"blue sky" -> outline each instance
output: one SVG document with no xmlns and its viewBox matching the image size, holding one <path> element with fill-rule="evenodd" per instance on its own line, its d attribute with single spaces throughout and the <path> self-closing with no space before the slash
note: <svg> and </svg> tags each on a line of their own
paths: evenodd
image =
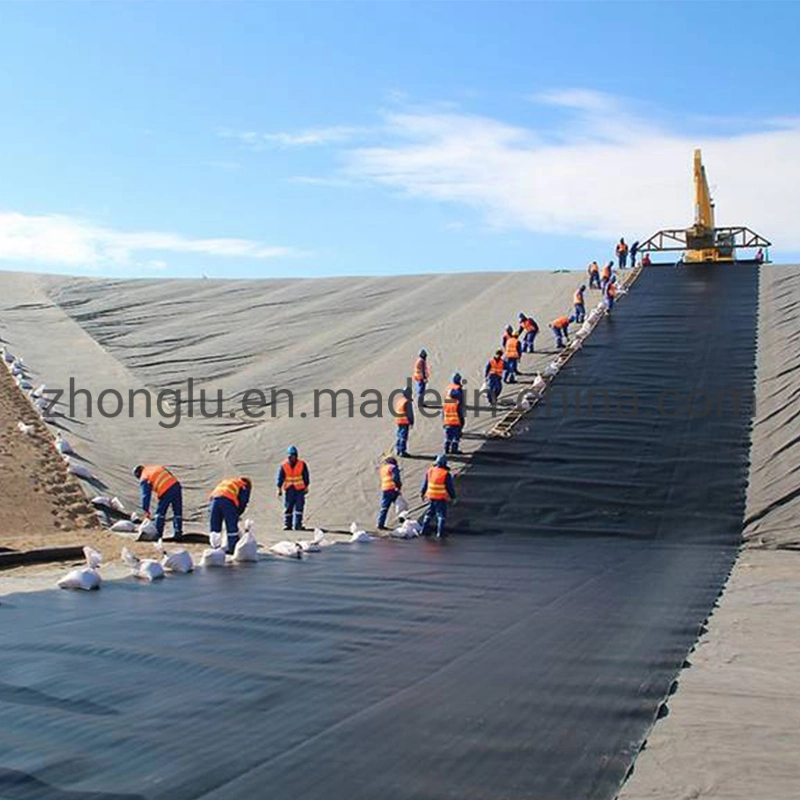
<svg viewBox="0 0 800 800">
<path fill-rule="evenodd" d="M 615 237 L 644 238 L 658 228 L 691 223 L 691 148 L 702 145 L 721 224 L 747 224 L 773 240 L 776 260 L 800 259 L 800 106 L 796 41 L 800 9 L 795 3 L 408 2 L 314 3 L 59 3 L 3 3 L 0 12 L 0 267 L 114 276 L 284 276 L 579 267 L 610 254 Z"/>
</svg>

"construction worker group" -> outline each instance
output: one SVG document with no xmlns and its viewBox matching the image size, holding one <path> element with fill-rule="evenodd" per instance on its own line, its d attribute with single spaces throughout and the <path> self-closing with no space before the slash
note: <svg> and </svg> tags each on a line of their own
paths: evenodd
<svg viewBox="0 0 800 800">
<path fill-rule="evenodd" d="M 456 498 L 456 491 L 447 456 L 461 454 L 461 439 L 466 420 L 464 382 L 460 373 L 455 373 L 445 391 L 441 406 L 441 417 L 444 436 L 443 451 L 426 470 L 419 493 L 427 505 L 422 521 L 423 534 L 434 531 L 437 537 L 445 536 L 448 504 Z M 395 429 L 394 455 L 385 457 L 379 467 L 380 503 L 377 518 L 377 529 L 386 531 L 389 512 L 400 496 L 403 485 L 398 459 L 409 456 L 410 431 L 415 424 L 414 405 L 425 406 L 431 374 L 427 350 L 420 349 L 412 373 L 415 393 L 409 384 L 400 391 L 393 409 Z M 500 346 L 489 359 L 484 369 L 485 383 L 482 391 L 493 406 L 497 404 L 505 384 L 516 384 L 522 355 L 534 353 L 539 326 L 532 316 L 520 311 L 516 327 L 508 324 L 503 333 Z M 141 506 L 148 520 L 153 496 L 157 499 L 154 521 L 159 538 L 163 535 L 167 513 L 171 510 L 174 538 L 179 541 L 183 535 L 183 505 L 181 483 L 172 471 L 163 465 L 137 465 L 132 472 L 139 482 Z M 245 475 L 221 480 L 209 495 L 208 520 L 210 533 L 227 533 L 227 550 L 232 553 L 238 539 L 240 522 L 251 498 L 252 480 Z M 276 482 L 277 496 L 283 500 L 283 522 L 285 531 L 305 531 L 303 519 L 310 481 L 308 464 L 299 457 L 297 446 L 291 445 L 277 471 Z M 557 350 L 570 342 L 569 326 L 586 320 L 585 283 L 574 290 L 571 313 L 556 317 L 549 324 Z M 612 260 L 601 269 L 594 260 L 588 267 L 588 288 L 601 291 L 607 311 L 612 311 L 617 293 L 617 283 Z M 621 238 L 615 249 L 620 269 L 625 269 L 630 256 L 632 266 L 636 264 L 637 241 L 630 248 Z"/>
</svg>

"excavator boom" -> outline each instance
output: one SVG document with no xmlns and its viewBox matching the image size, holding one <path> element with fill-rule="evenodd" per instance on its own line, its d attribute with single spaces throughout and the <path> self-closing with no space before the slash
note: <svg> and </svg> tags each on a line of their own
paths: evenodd
<svg viewBox="0 0 800 800">
<path fill-rule="evenodd" d="M 715 222 L 715 208 L 710 192 L 700 149 L 694 149 L 694 224 L 686 229 L 667 229 L 657 232 L 640 246 L 639 252 L 684 251 L 686 262 L 732 262 L 736 260 L 736 250 L 740 248 L 768 248 L 772 243 L 747 228 L 742 226 L 717 228 Z"/>
</svg>

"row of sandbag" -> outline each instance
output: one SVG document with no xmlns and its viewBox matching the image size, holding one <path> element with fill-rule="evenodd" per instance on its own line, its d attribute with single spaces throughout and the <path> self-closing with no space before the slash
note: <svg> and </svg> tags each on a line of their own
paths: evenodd
<svg viewBox="0 0 800 800">
<path fill-rule="evenodd" d="M 35 387 L 30 379 L 32 373 L 21 357 L 16 356 L 4 346 L 0 350 L 0 359 L 14 378 L 19 388 L 28 399 L 34 409 L 44 423 L 52 424 L 54 420 L 49 414 L 50 401 L 45 397 L 46 384 L 42 383 Z M 94 477 L 88 468 L 74 458 L 75 453 L 68 441 L 62 437 L 58 431 L 52 444 L 62 457 L 67 467 L 68 473 L 85 480 L 90 480 Z M 22 435 L 30 435 L 34 433 L 34 426 L 19 420 L 16 427 Z"/>
<path fill-rule="evenodd" d="M 186 550 L 168 551 L 161 540 L 153 542 L 158 557 L 140 558 L 127 548 L 123 548 L 121 554 L 122 561 L 131 568 L 133 577 L 150 582 L 162 579 L 169 573 L 178 574 L 191 573 L 195 567 L 193 556 Z M 247 519 L 244 524 L 244 532 L 238 539 L 232 554 L 227 554 L 222 533 L 209 534 L 209 546 L 201 555 L 200 566 L 207 568 L 224 567 L 229 564 L 255 562 L 259 560 L 259 545 L 251 531 L 252 521 Z M 60 588 L 89 591 L 99 589 L 102 582 L 100 571 L 102 555 L 89 547 L 84 547 L 85 565 L 71 570 L 56 583 Z M 317 552 L 336 543 L 326 539 L 325 532 L 316 528 L 312 540 L 284 540 L 276 543 L 269 548 L 269 554 L 281 558 L 302 559 L 306 554 Z M 400 525 L 391 532 L 391 537 L 407 539 L 421 535 L 421 527 L 416 520 L 401 518 Z M 362 529 L 354 522 L 351 526 L 350 544 L 370 542 L 376 538 Z"/>
</svg>

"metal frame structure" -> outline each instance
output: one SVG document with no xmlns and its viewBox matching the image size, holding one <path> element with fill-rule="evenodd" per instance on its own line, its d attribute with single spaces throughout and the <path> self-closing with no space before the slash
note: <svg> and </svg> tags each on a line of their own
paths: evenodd
<svg viewBox="0 0 800 800">
<path fill-rule="evenodd" d="M 745 226 L 720 227 L 713 230 L 714 238 L 712 243 L 701 245 L 705 247 L 713 247 L 738 249 L 745 248 L 767 248 L 771 246 L 771 242 Z M 666 229 L 659 231 L 639 246 L 639 252 L 670 252 L 690 250 L 697 248 L 697 244 L 692 241 L 694 230 L 690 229 Z"/>
</svg>

